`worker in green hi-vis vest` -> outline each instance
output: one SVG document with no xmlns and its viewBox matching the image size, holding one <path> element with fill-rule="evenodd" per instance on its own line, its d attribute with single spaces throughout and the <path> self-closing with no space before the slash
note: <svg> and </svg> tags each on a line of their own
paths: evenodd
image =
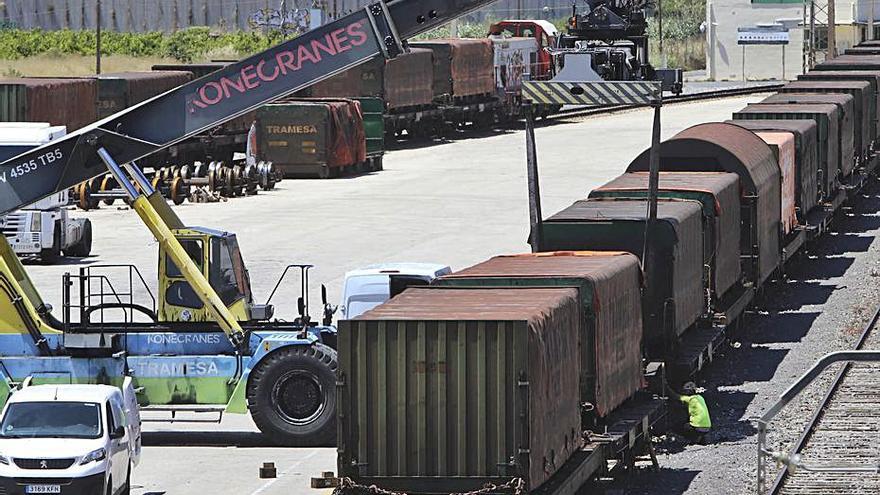
<svg viewBox="0 0 880 495">
<path fill-rule="evenodd" d="M 697 393 L 695 383 L 691 382 L 686 382 L 682 388 L 682 394 L 678 394 L 672 391 L 673 395 L 677 397 L 681 402 L 687 406 L 689 419 L 683 426 L 681 433 L 689 442 L 705 445 L 706 441 L 706 435 L 711 431 L 711 420 L 708 408 L 703 397 Z"/>
</svg>

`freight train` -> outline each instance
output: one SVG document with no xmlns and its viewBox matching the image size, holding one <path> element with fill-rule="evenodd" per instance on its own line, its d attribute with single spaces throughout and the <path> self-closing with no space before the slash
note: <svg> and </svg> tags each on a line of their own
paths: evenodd
<svg viewBox="0 0 880 495">
<path fill-rule="evenodd" d="M 606 472 L 610 459 L 625 467 L 649 441 L 649 427 L 658 414 L 643 390 L 647 372 L 662 369 L 674 381 L 688 379 L 711 359 L 713 351 L 761 291 L 770 291 L 789 260 L 825 231 L 837 210 L 865 184 L 877 166 L 880 110 L 880 56 L 868 49 L 824 62 L 777 93 L 734 113 L 730 121 L 698 124 L 661 143 L 657 222 L 648 226 L 649 150 L 628 163 L 625 173 L 540 223 L 540 243 L 535 253 L 496 257 L 440 279 L 428 287 L 411 288 L 370 312 L 339 324 L 339 422 L 338 470 L 353 483 L 412 493 L 429 493 L 476 490 L 486 483 L 503 484 L 513 481 L 526 492 L 569 493 L 559 487 Z"/>
</svg>

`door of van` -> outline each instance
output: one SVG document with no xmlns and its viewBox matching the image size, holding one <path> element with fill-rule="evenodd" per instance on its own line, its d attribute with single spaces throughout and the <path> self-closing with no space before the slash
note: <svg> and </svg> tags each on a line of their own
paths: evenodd
<svg viewBox="0 0 880 495">
<path fill-rule="evenodd" d="M 124 410 L 127 420 L 127 426 L 129 430 L 130 444 L 130 454 L 132 465 L 134 466 L 138 465 L 142 446 L 142 433 L 140 412 L 132 377 L 125 377 L 122 390 L 123 392 Z"/>
</svg>

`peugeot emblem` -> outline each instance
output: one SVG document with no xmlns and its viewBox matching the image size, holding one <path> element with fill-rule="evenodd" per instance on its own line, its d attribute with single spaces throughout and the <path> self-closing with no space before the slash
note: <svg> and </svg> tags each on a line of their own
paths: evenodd
<svg viewBox="0 0 880 495">
<path fill-rule="evenodd" d="M 48 464 L 47 460 L 41 460 L 40 463 L 40 468 L 43 469 L 48 469 Z"/>
</svg>

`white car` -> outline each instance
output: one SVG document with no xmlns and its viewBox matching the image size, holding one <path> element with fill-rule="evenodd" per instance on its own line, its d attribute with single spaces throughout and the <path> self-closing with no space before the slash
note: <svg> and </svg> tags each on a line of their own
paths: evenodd
<svg viewBox="0 0 880 495">
<path fill-rule="evenodd" d="M 12 394 L 4 407 L 0 427 L 0 492 L 7 495 L 30 494 L 59 494 L 116 495 L 129 493 L 132 468 L 137 464 L 140 454 L 140 416 L 131 380 L 127 378 L 123 389 L 102 385 L 39 385 L 26 387 Z"/>
<path fill-rule="evenodd" d="M 446 265 L 433 263 L 386 263 L 371 265 L 360 269 L 347 272 L 345 276 L 341 307 L 342 319 L 353 319 L 383 303 L 408 287 L 420 285 L 427 285 L 437 278 L 451 273 L 450 267 Z"/>
</svg>

